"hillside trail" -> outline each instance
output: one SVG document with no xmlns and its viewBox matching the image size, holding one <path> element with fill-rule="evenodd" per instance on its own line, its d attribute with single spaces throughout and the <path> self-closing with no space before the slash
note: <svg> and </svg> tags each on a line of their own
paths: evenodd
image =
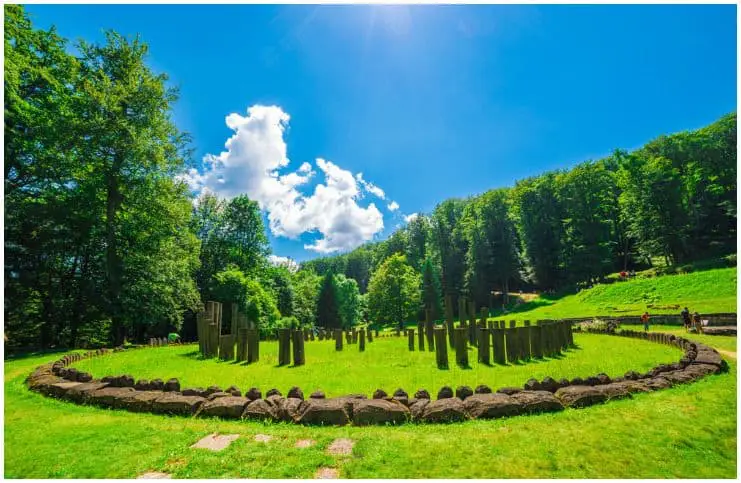
<svg viewBox="0 0 741 483">
<path fill-rule="evenodd" d="M 719 353 L 725 356 L 735 359 L 737 359 L 737 353 L 735 352 L 725 350 L 717 348 L 715 348 L 718 352 Z"/>
</svg>

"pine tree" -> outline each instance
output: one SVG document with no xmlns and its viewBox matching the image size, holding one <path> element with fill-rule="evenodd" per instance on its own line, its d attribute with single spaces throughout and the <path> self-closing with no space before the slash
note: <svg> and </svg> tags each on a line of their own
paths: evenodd
<svg viewBox="0 0 741 483">
<path fill-rule="evenodd" d="M 431 260 L 427 258 L 424 263 L 423 268 L 423 296 L 424 308 L 431 310 L 431 317 L 432 321 L 441 319 L 443 315 L 441 299 L 441 291 L 439 278 Z"/>
<path fill-rule="evenodd" d="M 320 291 L 317 304 L 317 325 L 326 328 L 341 328 L 341 319 L 339 309 L 337 287 L 334 275 L 330 272 L 325 275 Z"/>
</svg>

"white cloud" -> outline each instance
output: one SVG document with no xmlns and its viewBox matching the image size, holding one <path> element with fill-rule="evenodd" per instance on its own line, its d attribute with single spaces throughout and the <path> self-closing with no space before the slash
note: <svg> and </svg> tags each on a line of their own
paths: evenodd
<svg viewBox="0 0 741 483">
<path fill-rule="evenodd" d="M 404 216 L 405 222 L 408 223 L 412 221 L 418 217 L 419 216 L 418 213 L 412 213 L 412 214 Z"/>
<path fill-rule="evenodd" d="M 363 173 L 357 173 L 355 177 L 362 187 L 368 192 L 385 201 L 385 193 L 382 189 L 371 182 L 367 181 L 363 179 Z"/>
<path fill-rule="evenodd" d="M 316 158 L 316 165 L 324 177 L 324 183 L 317 184 L 310 195 L 300 192 L 297 188 L 307 183 L 315 174 L 310 163 L 304 162 L 297 171 L 284 173 L 278 172 L 290 165 L 284 135 L 290 116 L 277 106 L 256 105 L 249 108 L 245 117 L 234 112 L 226 117 L 226 125 L 235 132 L 225 143 L 226 150 L 217 155 L 204 156 L 205 171 L 191 170 L 184 179 L 194 191 L 209 191 L 223 197 L 230 198 L 244 193 L 257 202 L 268 214 L 269 228 L 274 235 L 295 238 L 306 232 L 318 233 L 320 237 L 312 244 L 305 245 L 306 249 L 324 253 L 351 249 L 369 240 L 383 229 L 383 216 L 373 202 L 362 208 L 358 203 L 366 190 L 384 200 L 385 194 L 382 189 L 363 179 L 361 172 L 356 175 L 327 160 Z"/>
<path fill-rule="evenodd" d="M 399 206 L 397 202 L 393 201 L 387 206 L 390 212 L 391 210 L 392 212 L 398 210 Z"/>
<path fill-rule="evenodd" d="M 284 266 L 288 268 L 292 272 L 297 271 L 299 267 L 298 263 L 289 257 L 283 257 L 272 254 L 268 256 L 268 261 L 274 265 L 279 266 Z"/>
</svg>

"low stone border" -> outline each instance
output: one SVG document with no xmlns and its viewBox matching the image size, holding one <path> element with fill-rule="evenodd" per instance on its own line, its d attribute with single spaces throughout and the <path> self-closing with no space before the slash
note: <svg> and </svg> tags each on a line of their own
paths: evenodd
<svg viewBox="0 0 741 483">
<path fill-rule="evenodd" d="M 643 375 L 630 370 L 623 376 L 612 379 L 605 374 L 570 380 L 547 377 L 541 381 L 529 379 L 522 388 L 501 388 L 494 392 L 487 386 L 450 388 L 446 386 L 438 391 L 436 400 L 432 400 L 427 390 L 421 388 L 411 397 L 400 388 L 390 396 L 379 388 L 369 400 L 363 393 L 327 399 L 321 391 L 314 392 L 307 400 L 299 387 L 292 387 L 285 398 L 278 389 L 270 389 L 263 400 L 260 389 L 250 388 L 244 396 L 234 385 L 222 391 L 219 387 L 181 389 L 178 379 L 136 380 L 130 375 L 108 376 L 96 381 L 89 373 L 79 371 L 69 365 L 85 358 L 99 356 L 124 349 L 102 349 L 84 354 L 69 354 L 54 362 L 39 367 L 25 380 L 30 389 L 48 396 L 82 404 L 139 412 L 193 416 L 292 422 L 297 424 L 344 425 L 399 424 L 409 422 L 436 423 L 495 418 L 584 407 L 616 399 L 631 398 L 633 393 L 649 392 L 695 381 L 707 375 L 728 370 L 727 364 L 716 350 L 708 346 L 669 334 L 624 330 L 614 335 L 604 331 L 588 330 L 588 332 L 637 338 L 672 345 L 684 350 L 684 355 L 678 363 L 658 365 Z"/>
</svg>

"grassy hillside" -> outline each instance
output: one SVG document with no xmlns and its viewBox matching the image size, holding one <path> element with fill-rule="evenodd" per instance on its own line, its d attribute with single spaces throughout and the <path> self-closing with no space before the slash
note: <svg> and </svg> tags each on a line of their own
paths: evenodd
<svg viewBox="0 0 741 483">
<path fill-rule="evenodd" d="M 737 302 L 737 277 L 736 268 L 724 268 L 683 274 L 644 278 L 638 278 L 628 281 L 596 286 L 578 293 L 559 297 L 541 296 L 527 303 L 521 305 L 505 316 L 509 319 L 525 320 L 551 319 L 600 315 L 639 315 L 647 310 L 653 314 L 678 313 L 685 305 L 692 311 L 703 313 L 736 312 Z"/>
</svg>

